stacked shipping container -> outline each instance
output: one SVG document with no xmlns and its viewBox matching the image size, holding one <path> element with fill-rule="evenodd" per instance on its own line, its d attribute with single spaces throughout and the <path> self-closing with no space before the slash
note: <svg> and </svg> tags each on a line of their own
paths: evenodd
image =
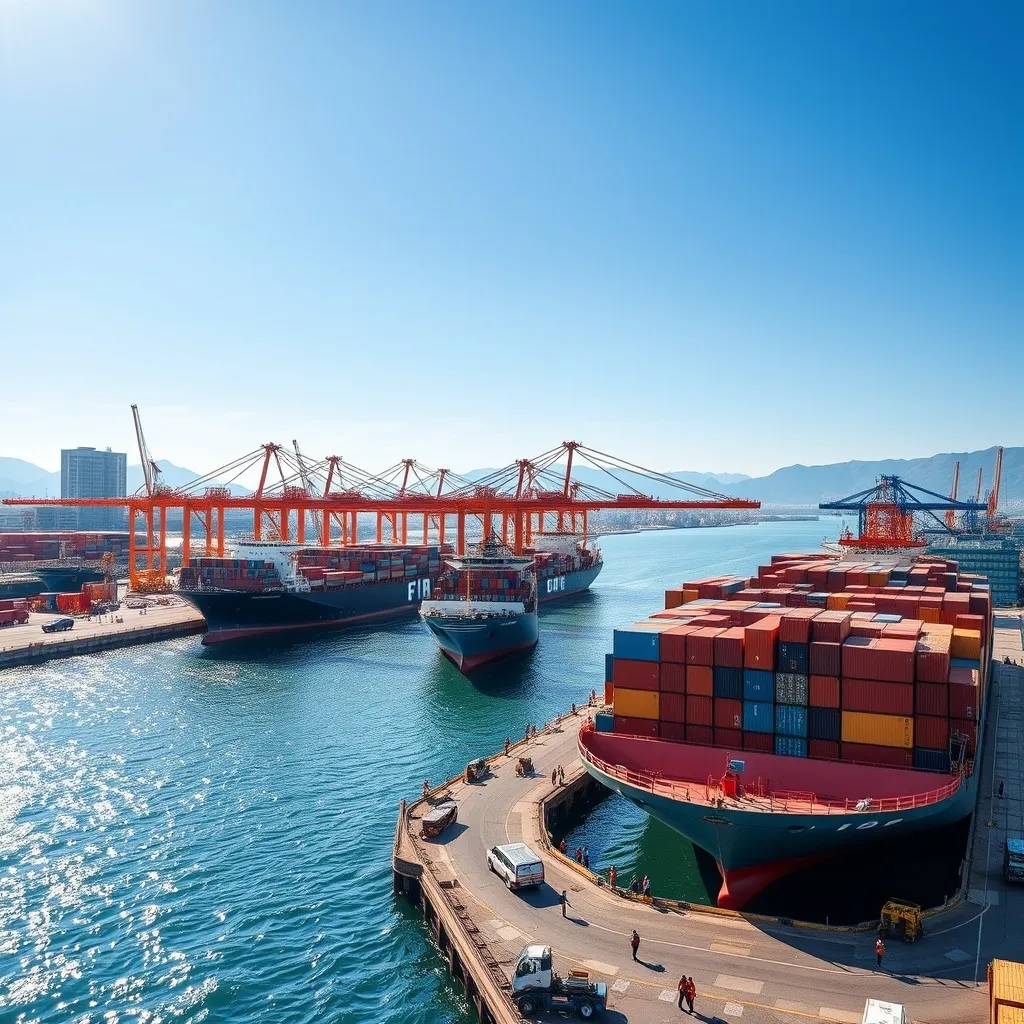
<svg viewBox="0 0 1024 1024">
<path fill-rule="evenodd" d="M 984 695 L 984 664 L 991 624 L 991 600 L 983 579 L 958 575 L 955 563 L 925 558 L 900 566 L 843 561 L 824 555 L 779 555 L 753 578 L 719 577 L 687 583 L 666 592 L 665 609 L 642 622 L 615 630 L 613 652 L 606 661 L 606 699 L 614 705 L 613 731 L 739 749 L 949 772 L 951 754 L 973 758 Z"/>
</svg>

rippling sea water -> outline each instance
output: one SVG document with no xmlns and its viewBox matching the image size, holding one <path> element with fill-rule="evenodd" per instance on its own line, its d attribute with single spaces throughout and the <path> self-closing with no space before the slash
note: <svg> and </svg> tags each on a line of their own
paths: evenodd
<svg viewBox="0 0 1024 1024">
<path fill-rule="evenodd" d="M 425 776 L 437 781 L 522 733 L 526 722 L 541 723 L 601 686 L 612 627 L 647 615 L 661 604 L 665 587 L 712 572 L 751 572 L 773 552 L 815 548 L 825 534 L 835 538 L 839 521 L 810 522 L 605 537 L 606 566 L 592 593 L 543 609 L 539 648 L 468 682 L 442 658 L 425 630 L 415 622 L 239 651 L 207 650 L 194 638 L 0 673 L 0 1022 L 196 1021 L 467 1022 L 473 1019 L 425 936 L 417 913 L 392 897 L 390 859 L 398 799 L 416 795 Z M 645 822 L 606 822 L 626 858 L 652 842 Z"/>
</svg>

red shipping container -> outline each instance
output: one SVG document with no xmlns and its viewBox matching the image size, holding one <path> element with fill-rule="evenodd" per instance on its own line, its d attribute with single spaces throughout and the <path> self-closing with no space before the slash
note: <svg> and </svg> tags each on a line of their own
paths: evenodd
<svg viewBox="0 0 1024 1024">
<path fill-rule="evenodd" d="M 932 644 L 931 640 L 918 641 L 915 658 L 915 665 L 917 680 L 937 684 L 945 684 L 949 677 L 950 671 L 950 653 L 948 644 L 944 650 L 936 649 Z"/>
<path fill-rule="evenodd" d="M 912 683 L 914 679 L 916 641 L 885 639 L 872 640 L 851 637 L 843 644 L 842 663 L 842 676 L 862 679 Z"/>
<path fill-rule="evenodd" d="M 915 714 L 929 716 L 947 717 L 949 712 L 949 695 L 948 684 L 943 683 L 919 682 L 915 686 Z"/>
<path fill-rule="evenodd" d="M 715 698 L 714 703 L 714 726 L 718 729 L 742 729 L 742 723 L 743 709 L 741 700 L 726 698 Z"/>
<path fill-rule="evenodd" d="M 662 721 L 658 723 L 659 738 L 676 742 L 683 742 L 685 738 L 685 726 L 681 723 Z"/>
<path fill-rule="evenodd" d="M 687 666 L 686 673 L 686 692 L 690 695 L 711 698 L 713 694 L 713 669 L 709 666 L 698 665 L 696 666 Z"/>
<path fill-rule="evenodd" d="M 975 630 L 980 631 L 984 639 L 986 631 L 984 616 L 979 614 L 959 614 L 956 619 L 955 628 Z"/>
<path fill-rule="evenodd" d="M 844 677 L 842 683 L 842 706 L 844 710 L 906 716 L 912 716 L 914 712 L 914 685 L 910 683 L 856 679 Z"/>
<path fill-rule="evenodd" d="M 883 634 L 883 624 L 873 622 L 869 620 L 856 620 L 852 622 L 850 636 L 872 639 L 880 639 Z"/>
<path fill-rule="evenodd" d="M 949 698 L 949 716 L 952 718 L 976 721 L 980 718 L 980 688 L 976 685 L 966 685 L 962 683 L 951 681 L 948 688 Z"/>
<path fill-rule="evenodd" d="M 813 707 L 840 708 L 840 679 L 831 676 L 813 675 L 809 679 L 809 705 Z"/>
<path fill-rule="evenodd" d="M 686 660 L 686 637 L 696 631 L 696 627 L 689 625 L 679 625 L 661 633 L 659 638 L 660 660 L 664 662 L 669 662 L 685 664 Z"/>
<path fill-rule="evenodd" d="M 698 726 L 713 726 L 713 701 L 711 697 L 688 695 L 686 697 L 686 723 Z"/>
<path fill-rule="evenodd" d="M 745 628 L 744 653 L 744 667 L 765 670 L 774 670 L 776 649 L 781 621 L 780 615 L 769 615 L 760 621 Z"/>
<path fill-rule="evenodd" d="M 780 618 L 779 642 L 809 644 L 811 637 L 811 622 L 820 612 L 820 608 L 798 608 L 788 612 Z"/>
<path fill-rule="evenodd" d="M 688 724 L 685 726 L 686 734 L 686 742 L 695 744 L 712 745 L 714 741 L 713 734 L 713 728 L 709 725 L 705 726 Z"/>
<path fill-rule="evenodd" d="M 740 624 L 745 627 L 752 625 L 761 621 L 769 615 L 774 613 L 772 609 L 758 608 L 752 608 L 740 613 Z"/>
<path fill-rule="evenodd" d="M 743 749 L 753 751 L 772 753 L 774 749 L 774 738 L 772 734 L 752 732 L 743 732 Z"/>
<path fill-rule="evenodd" d="M 949 731 L 949 720 L 945 717 L 919 715 L 914 718 L 914 742 L 916 747 L 939 750 L 944 750 L 948 749 Z"/>
<path fill-rule="evenodd" d="M 714 638 L 714 665 L 739 668 L 743 668 L 744 637 L 745 631 L 743 627 L 735 627 L 726 630 Z"/>
<path fill-rule="evenodd" d="M 663 661 L 660 665 L 660 688 L 663 694 L 667 693 L 684 694 L 686 689 L 685 685 L 686 665 Z"/>
<path fill-rule="evenodd" d="M 972 721 L 963 719 L 951 718 L 949 722 L 951 734 L 958 733 L 967 737 L 967 756 L 972 757 L 975 755 L 977 742 L 977 723 Z"/>
<path fill-rule="evenodd" d="M 841 760 L 846 761 L 913 769 L 913 748 L 899 748 L 865 744 L 841 743 Z"/>
<path fill-rule="evenodd" d="M 714 662 L 714 639 L 724 631 L 719 628 L 700 628 L 691 633 L 686 639 L 686 665 L 695 665 L 712 666 Z"/>
<path fill-rule="evenodd" d="M 659 664 L 655 662 L 623 659 L 613 659 L 613 678 L 617 687 L 632 689 L 653 690 L 658 690 L 660 685 L 659 674 Z"/>
<path fill-rule="evenodd" d="M 917 619 L 905 619 L 901 622 L 884 624 L 883 629 L 883 637 L 895 639 L 910 639 L 917 640 L 921 632 L 922 621 Z"/>
<path fill-rule="evenodd" d="M 681 723 L 686 722 L 686 698 L 683 693 L 663 692 L 660 697 L 659 704 L 659 716 L 662 721 Z"/>
<path fill-rule="evenodd" d="M 742 731 L 739 729 L 715 727 L 713 733 L 715 746 L 729 748 L 733 750 L 738 750 L 742 749 Z"/>
<path fill-rule="evenodd" d="M 816 675 L 840 677 L 842 673 L 842 644 L 837 642 L 825 642 L 815 641 L 810 644 L 809 653 L 809 670 L 812 675 Z"/>
<path fill-rule="evenodd" d="M 822 642 L 841 643 L 849 636 L 852 619 L 852 612 L 848 610 L 821 611 L 812 622 L 812 642 Z M 853 601 L 847 607 L 852 609 Z"/>
<path fill-rule="evenodd" d="M 684 604 L 683 588 L 672 588 L 665 591 L 664 609 L 669 609 L 676 608 Z"/>
<path fill-rule="evenodd" d="M 985 592 L 979 591 L 972 591 L 969 595 L 969 613 L 981 616 L 987 624 L 989 609 L 989 597 Z"/>
<path fill-rule="evenodd" d="M 618 734 L 640 736 L 652 738 L 658 738 L 658 721 L 652 720 L 621 716 L 614 716 L 613 725 L 613 731 Z"/>
<path fill-rule="evenodd" d="M 810 739 L 808 742 L 808 756 L 814 758 L 836 760 L 840 759 L 840 746 L 839 742 L 819 739 Z"/>
</svg>

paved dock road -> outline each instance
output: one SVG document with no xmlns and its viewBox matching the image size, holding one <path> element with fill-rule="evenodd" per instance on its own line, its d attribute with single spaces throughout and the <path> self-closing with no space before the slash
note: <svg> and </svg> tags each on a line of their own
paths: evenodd
<svg viewBox="0 0 1024 1024">
<path fill-rule="evenodd" d="M 875 970 L 874 934 L 815 930 L 754 923 L 739 917 L 661 909 L 617 896 L 557 858 L 541 841 L 538 803 L 551 789 L 551 769 L 564 764 L 568 784 L 584 770 L 577 756 L 576 735 L 586 709 L 563 720 L 559 731 L 546 730 L 496 763 L 493 773 L 479 784 L 454 783 L 451 794 L 459 801 L 459 828 L 439 841 L 414 843 L 429 860 L 428 869 L 442 879 L 457 880 L 461 900 L 508 976 L 522 946 L 533 941 L 552 945 L 559 972 L 578 966 L 609 983 L 611 1022 L 657 1022 L 690 1017 L 677 1009 L 677 984 L 682 973 L 693 977 L 697 992 L 695 1020 L 765 1022 L 816 1020 L 857 1023 L 869 996 L 906 1004 L 912 1020 L 932 1024 L 980 1024 L 988 1018 L 985 988 L 975 983 L 977 960 L 983 977 L 985 965 L 1003 943 L 986 925 L 980 959 L 977 955 L 979 906 L 966 903 L 934 921 L 927 937 L 915 945 L 890 942 L 882 971 Z M 486 852 L 491 845 L 523 840 L 544 856 L 546 885 L 515 895 L 487 868 Z M 536 774 L 526 779 L 515 775 L 515 760 L 522 752 L 532 756 Z M 629 937 L 635 927 L 642 939 L 637 963 L 632 960 Z M 572 904 L 563 920 L 558 897 L 565 888 Z"/>
</svg>

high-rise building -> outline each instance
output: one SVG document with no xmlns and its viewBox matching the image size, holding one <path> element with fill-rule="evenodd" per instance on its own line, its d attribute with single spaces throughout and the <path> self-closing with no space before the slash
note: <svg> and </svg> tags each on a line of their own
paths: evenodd
<svg viewBox="0 0 1024 1024">
<path fill-rule="evenodd" d="M 126 497 L 127 454 L 112 452 L 109 448 L 104 451 L 89 447 L 80 447 L 76 449 L 66 449 L 61 451 L 61 498 L 93 498 Z M 77 510 L 77 528 L 81 530 L 98 530 L 123 529 L 126 521 L 125 509 L 116 507 L 82 507 Z"/>
</svg>

